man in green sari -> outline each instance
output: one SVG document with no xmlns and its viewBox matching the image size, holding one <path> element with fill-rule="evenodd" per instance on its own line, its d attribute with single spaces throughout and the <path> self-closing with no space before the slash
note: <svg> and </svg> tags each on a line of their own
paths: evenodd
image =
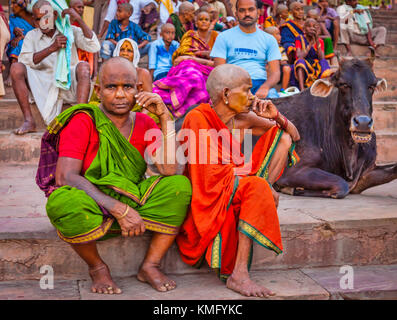
<svg viewBox="0 0 397 320">
<path fill-rule="evenodd" d="M 167 291 L 176 288 L 175 282 L 163 274 L 159 268 L 161 260 L 173 242 L 184 219 L 191 197 L 191 185 L 187 178 L 179 174 L 183 172 L 183 167 L 170 159 L 176 154 L 171 147 L 175 143 L 175 130 L 167 128 L 167 123 L 170 119 L 166 107 L 158 95 L 146 92 L 138 93 L 136 88 L 137 76 L 135 68 L 127 59 L 116 57 L 104 63 L 99 74 L 99 83 L 95 89 L 102 102 L 99 107 L 85 104 L 78 105 L 68 109 L 58 116 L 50 125 L 42 140 L 42 152 L 36 179 L 39 186 L 49 196 L 46 208 L 51 223 L 56 227 L 59 237 L 70 244 L 77 253 L 88 265 L 92 282 L 92 292 L 101 293 L 121 293 L 121 290 L 113 281 L 108 267 L 98 254 L 96 240 L 103 240 L 120 234 L 126 237 L 141 236 L 147 229 L 154 232 L 149 248 L 141 265 L 137 276 L 140 281 L 147 282 L 158 291 Z M 160 118 L 161 131 L 152 119 L 144 114 L 130 112 L 136 102 Z M 160 175 L 144 178 L 149 160 L 153 162 L 151 171 L 157 171 Z M 161 143 L 152 143 L 145 135 L 149 130 L 160 138 Z"/>
</svg>

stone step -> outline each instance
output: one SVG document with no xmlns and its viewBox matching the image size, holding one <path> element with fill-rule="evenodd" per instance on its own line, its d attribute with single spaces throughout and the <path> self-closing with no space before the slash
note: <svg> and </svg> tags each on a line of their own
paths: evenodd
<svg viewBox="0 0 397 320">
<path fill-rule="evenodd" d="M 376 131 L 380 131 L 397 132 L 397 102 L 377 101 L 373 101 L 373 114 L 374 126 Z"/>
<path fill-rule="evenodd" d="M 380 132 L 377 132 L 377 161 L 380 162 L 396 162 L 397 160 L 397 132 L 382 131 L 378 131 Z"/>
<path fill-rule="evenodd" d="M 381 59 L 386 58 L 393 57 L 397 57 L 397 46 L 396 46 L 388 44 L 385 46 L 380 47 L 377 51 L 381 57 Z M 353 55 L 358 56 L 365 56 L 370 52 L 367 46 L 358 45 L 352 44 L 351 46 L 353 54 Z M 346 49 L 344 45 L 338 44 L 338 49 L 341 53 L 342 54 L 346 54 Z"/>
<path fill-rule="evenodd" d="M 7 130 L 0 131 L 0 163 L 19 164 L 30 164 L 37 165 L 39 160 L 40 154 L 41 138 L 44 132 L 44 131 L 26 134 L 22 136 L 18 136 Z M 384 111 L 384 115 L 379 116 L 380 120 L 385 122 L 379 122 L 379 120 L 375 120 L 376 125 L 378 156 L 377 161 L 382 162 L 389 162 L 397 160 L 397 128 L 395 125 L 396 121 L 395 118 L 387 118 L 387 113 L 389 112 L 393 115 L 393 111 Z M 391 128 L 387 127 L 389 126 L 394 126 Z"/>
<path fill-rule="evenodd" d="M 344 199 L 337 200 L 331 199 L 294 197 L 285 195 L 280 196 L 279 217 L 283 242 L 283 254 L 278 256 L 254 243 L 254 253 L 252 263 L 252 271 L 314 267 L 341 266 L 347 264 L 356 265 L 397 264 L 397 181 L 367 190 L 361 195 L 350 195 Z M 60 240 L 46 216 L 44 195 L 37 187 L 34 180 L 36 168 L 32 166 L 20 166 L 0 165 L 0 172 L 0 249 L 0 281 L 38 279 L 42 276 L 39 272 L 41 265 L 51 265 L 58 279 L 87 279 L 87 267 L 67 243 Z M 140 237 L 124 239 L 119 237 L 98 243 L 98 250 L 111 269 L 114 277 L 127 277 L 136 273 L 149 245 L 151 235 L 149 231 Z M 209 273 L 209 268 L 205 266 L 198 270 L 182 263 L 175 244 L 169 251 L 164 259 L 162 266 L 165 272 L 175 274 Z"/>
<path fill-rule="evenodd" d="M 276 295 L 267 299 L 272 300 L 331 300 L 354 299 L 358 300 L 379 299 L 397 299 L 397 265 L 381 266 L 352 266 L 353 281 L 351 289 L 340 281 L 345 272 L 338 267 L 324 268 L 307 268 L 301 269 L 253 271 L 250 275 L 254 281 L 272 290 Z M 0 300 L 142 300 L 162 300 L 163 306 L 168 304 L 163 300 L 196 300 L 199 305 L 201 300 L 259 300 L 260 298 L 250 298 L 242 296 L 226 288 L 225 284 L 218 280 L 215 273 L 180 275 L 170 275 L 177 284 L 176 289 L 165 293 L 157 292 L 146 284 L 139 281 L 134 277 L 114 278 L 115 283 L 122 289 L 123 293 L 119 295 L 102 295 L 90 293 L 91 282 L 87 280 L 60 280 L 56 276 L 53 290 L 42 290 L 38 280 L 11 281 L 0 282 Z M 197 312 L 196 308 L 188 308 L 185 317 L 191 320 Z M 141 315 L 145 315 L 144 308 Z M 149 310 L 153 313 L 153 307 Z"/>
<path fill-rule="evenodd" d="M 20 127 L 23 122 L 23 115 L 21 110 L 15 97 L 10 99 L 6 99 L 0 100 L 0 130 L 13 130 Z M 37 130 L 45 130 L 46 126 L 40 113 L 36 105 L 32 103 L 31 109 L 36 125 Z"/>
</svg>

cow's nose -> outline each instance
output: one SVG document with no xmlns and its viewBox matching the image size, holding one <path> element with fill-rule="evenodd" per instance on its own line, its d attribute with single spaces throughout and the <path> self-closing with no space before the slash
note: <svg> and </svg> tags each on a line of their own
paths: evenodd
<svg viewBox="0 0 397 320">
<path fill-rule="evenodd" d="M 360 116 L 355 116 L 353 119 L 353 124 L 356 130 L 361 131 L 367 131 L 371 129 L 373 125 L 373 120 L 371 117 L 364 115 L 358 115 Z"/>
</svg>

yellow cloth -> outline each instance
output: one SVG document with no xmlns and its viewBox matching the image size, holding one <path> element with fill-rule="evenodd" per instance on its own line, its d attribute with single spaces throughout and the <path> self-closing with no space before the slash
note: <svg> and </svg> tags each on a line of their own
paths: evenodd
<svg viewBox="0 0 397 320">
<path fill-rule="evenodd" d="M 163 4 L 167 10 L 169 14 L 175 13 L 174 12 L 172 4 L 172 0 L 160 0 Z"/>
</svg>

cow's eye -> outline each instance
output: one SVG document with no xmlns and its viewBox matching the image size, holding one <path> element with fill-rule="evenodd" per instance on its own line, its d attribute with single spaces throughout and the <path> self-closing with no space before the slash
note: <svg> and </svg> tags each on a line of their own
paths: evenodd
<svg viewBox="0 0 397 320">
<path fill-rule="evenodd" d="M 339 88 L 343 89 L 347 89 L 351 87 L 349 84 L 345 83 L 340 83 L 339 86 Z"/>
</svg>

